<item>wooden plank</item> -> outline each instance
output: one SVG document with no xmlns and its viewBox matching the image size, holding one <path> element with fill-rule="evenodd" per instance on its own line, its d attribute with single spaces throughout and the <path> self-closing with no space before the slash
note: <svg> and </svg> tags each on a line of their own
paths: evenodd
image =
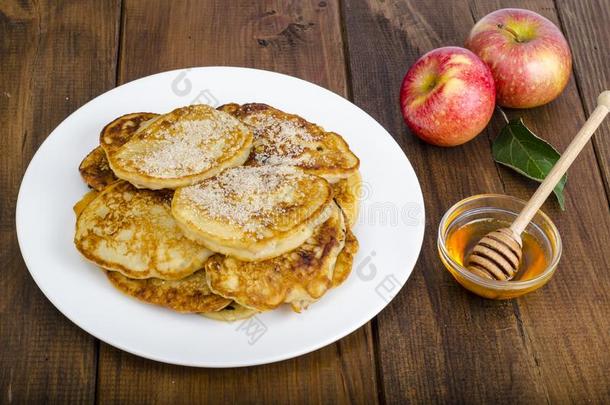
<svg viewBox="0 0 610 405">
<path fill-rule="evenodd" d="M 571 46 L 573 57 L 573 69 L 580 96 L 587 115 L 595 108 L 597 96 L 604 90 L 610 90 L 610 68 L 608 64 L 610 57 L 610 23 L 610 0 L 558 0 L 556 3 L 559 21 Z M 594 146 L 608 198 L 610 199 L 610 125 L 606 124 L 601 126 L 593 139 Z"/>
<path fill-rule="evenodd" d="M 563 256 L 555 278 L 541 291 L 519 300 L 520 312 L 524 333 L 531 344 L 532 354 L 537 361 L 537 368 L 545 382 L 550 400 L 556 402 L 606 402 L 609 393 L 610 377 L 606 372 L 610 367 L 610 353 L 606 348 L 610 343 L 610 274 L 605 270 L 610 269 L 610 258 L 606 253 L 610 244 L 610 211 L 594 149 L 590 143 L 583 151 L 568 173 L 569 179 L 566 189 L 566 212 L 560 211 L 554 201 L 549 201 L 544 208 L 560 230 L 564 244 Z M 564 93 L 553 102 L 540 108 L 509 112 L 513 116 L 521 116 L 534 131 L 563 151 L 586 119 L 573 76 Z M 525 199 L 533 193 L 536 184 L 527 182 L 502 168 L 503 180 L 509 193 Z M 560 27 L 560 22 L 552 0 L 529 0 L 521 3 L 520 7 L 527 8 L 545 16 Z M 472 7 L 475 17 L 479 18 L 495 9 L 514 5 L 509 1 L 479 1 Z M 601 23 L 597 28 L 593 26 L 589 36 L 582 40 L 592 44 L 595 38 L 609 40 L 607 27 Z M 578 43 L 570 43 L 572 50 L 577 55 L 582 52 Z M 580 24 L 592 26 L 593 21 L 582 19 Z M 568 28 L 564 26 L 568 38 L 573 37 Z M 592 72 L 597 68 L 591 65 L 586 72 Z M 601 131 L 596 137 L 600 139 Z"/>
<path fill-rule="evenodd" d="M 426 201 L 427 233 L 418 265 L 403 291 L 378 318 L 380 365 L 385 399 L 388 403 L 415 402 L 491 402 L 495 401 L 538 402 L 545 400 L 544 385 L 536 371 L 535 362 L 528 353 L 529 345 L 523 338 L 511 303 L 487 301 L 467 293 L 457 285 L 443 268 L 437 256 L 435 232 L 441 216 L 454 202 L 469 195 L 486 192 L 504 192 L 489 151 L 489 136 L 491 131 L 458 148 L 442 149 L 424 144 L 409 134 L 402 120 L 397 98 L 403 76 L 408 68 L 421 54 L 435 47 L 457 44 L 456 39 L 466 37 L 472 17 L 466 2 L 417 1 L 395 2 L 355 1 L 346 3 L 345 18 L 354 101 L 381 122 L 394 136 L 409 158 L 418 174 Z M 511 367 L 499 367 L 507 363 Z"/>
<path fill-rule="evenodd" d="M 347 94 L 338 7 L 336 2 L 265 1 L 261 2 L 244 1 L 227 3 L 223 1 L 195 2 L 136 1 L 126 0 L 124 7 L 124 22 L 119 75 L 121 82 L 161 71 L 189 66 L 230 65 L 255 67 L 291 74 L 315 82 L 340 94 Z M 370 327 L 366 326 L 338 343 L 297 359 L 270 365 L 244 369 L 218 370 L 175 367 L 141 359 L 102 344 L 100 351 L 100 366 L 98 398 L 101 403 L 112 402 L 176 403 L 191 402 L 250 402 L 375 403 L 377 399 L 374 363 Z M 155 43 L 154 52 L 146 44 Z"/>
<path fill-rule="evenodd" d="M 602 374 L 610 362 L 604 348 L 608 343 L 608 274 L 603 270 L 610 267 L 603 253 L 609 244 L 608 210 L 593 151 L 589 146 L 570 173 L 575 180 L 568 185 L 568 213 L 560 212 L 553 201 L 543 207 L 556 220 L 565 242 L 564 257 L 554 280 L 541 291 L 511 302 L 486 301 L 465 293 L 444 270 L 437 256 L 434 236 L 440 217 L 454 201 L 471 194 L 502 191 L 527 199 L 536 186 L 502 168 L 494 169 L 488 141 L 500 130 L 501 120 L 495 116 L 486 134 L 459 148 L 441 149 L 424 145 L 413 138 L 403 124 L 396 99 L 402 77 L 410 65 L 424 52 L 438 46 L 462 44 L 475 20 L 502 5 L 497 2 L 457 2 L 427 1 L 381 2 L 363 1 L 346 2 L 345 18 L 354 100 L 393 133 L 418 172 L 426 200 L 428 234 L 419 263 L 405 289 L 378 319 L 381 384 L 387 403 L 398 403 L 407 400 L 418 402 L 531 402 L 592 399 L 599 401 L 607 394 L 608 378 Z M 584 118 L 573 80 L 562 97 L 548 106 L 533 110 L 513 113 L 522 116 L 532 128 L 563 149 Z M 522 5 L 555 20 L 553 3 L 528 1 Z"/>
<path fill-rule="evenodd" d="M 102 2 L 89 1 L 55 2 L 51 5 L 43 2 L 5 1 L 0 3 L 0 116 L 2 124 L 0 151 L 0 261 L 3 265 L 0 287 L 0 396 L 1 403 L 81 403 L 94 401 L 96 366 L 95 340 L 63 317 L 42 294 L 29 275 L 21 257 L 16 239 L 14 219 L 18 187 L 28 163 L 38 146 L 61 120 L 85 102 L 114 85 L 114 77 L 119 6 L 118 1 Z"/>
</svg>

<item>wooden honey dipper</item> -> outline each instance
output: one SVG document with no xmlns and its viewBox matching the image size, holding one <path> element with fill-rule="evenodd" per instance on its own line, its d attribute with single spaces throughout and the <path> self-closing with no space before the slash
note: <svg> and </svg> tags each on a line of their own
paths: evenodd
<svg viewBox="0 0 610 405">
<path fill-rule="evenodd" d="M 519 268 L 522 256 L 522 242 L 521 235 L 531 220 L 558 183 L 604 119 L 610 110 L 610 91 L 603 91 L 597 99 L 598 104 L 586 122 L 548 174 L 545 179 L 511 225 L 507 228 L 502 228 L 487 234 L 477 243 L 466 261 L 467 269 L 483 278 L 502 280 L 509 280 L 513 278 Z"/>
</svg>

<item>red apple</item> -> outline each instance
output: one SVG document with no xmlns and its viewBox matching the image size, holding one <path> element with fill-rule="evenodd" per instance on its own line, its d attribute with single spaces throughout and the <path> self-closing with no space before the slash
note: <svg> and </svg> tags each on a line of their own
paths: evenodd
<svg viewBox="0 0 610 405">
<path fill-rule="evenodd" d="M 400 95 L 400 103 L 405 122 L 414 134 L 429 143 L 440 146 L 455 146 L 469 141 L 481 132 L 488 123 L 493 113 L 495 104 L 495 88 L 490 70 L 476 55 L 466 49 L 457 47 L 445 47 L 430 51 L 421 57 L 409 70 L 403 79 Z"/>
<path fill-rule="evenodd" d="M 479 56 L 491 69 L 496 85 L 498 104 L 506 107 L 525 108 L 540 106 L 553 100 L 560 94 L 568 83 L 572 64 L 571 53 L 567 42 L 560 30 L 550 21 L 542 16 L 529 10 L 517 9 L 502 9 L 493 12 L 482 18 L 472 29 L 466 42 L 466 47 Z"/>
</svg>

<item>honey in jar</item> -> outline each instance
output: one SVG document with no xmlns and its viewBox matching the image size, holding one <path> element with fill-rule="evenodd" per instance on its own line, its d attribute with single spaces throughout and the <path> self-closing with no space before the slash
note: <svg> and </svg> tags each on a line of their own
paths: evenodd
<svg viewBox="0 0 610 405">
<path fill-rule="evenodd" d="M 479 194 L 462 200 L 450 207 L 440 221 L 437 242 L 439 257 L 443 265 L 458 283 L 473 293 L 489 299 L 511 299 L 534 291 L 546 284 L 554 274 L 561 256 L 562 248 L 559 232 L 548 216 L 541 211 L 537 212 L 522 235 L 522 257 L 519 268 L 514 278 L 508 281 L 482 278 L 471 272 L 464 267 L 465 260 L 482 237 L 492 231 L 510 226 L 525 205 L 525 201 L 510 196 L 499 194 Z"/>
<path fill-rule="evenodd" d="M 447 251 L 453 260 L 463 266 L 466 259 L 480 239 L 490 232 L 502 228 L 510 227 L 510 223 L 497 219 L 482 219 L 480 218 L 461 225 L 453 230 L 447 235 L 446 244 Z M 519 269 L 512 281 L 523 281 L 535 278 L 547 268 L 548 262 L 543 245 L 538 238 L 527 232 L 522 233 L 522 257 Z"/>
</svg>

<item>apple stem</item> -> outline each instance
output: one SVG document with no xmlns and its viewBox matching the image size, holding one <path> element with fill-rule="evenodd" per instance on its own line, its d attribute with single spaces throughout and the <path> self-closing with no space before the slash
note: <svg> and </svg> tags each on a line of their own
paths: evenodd
<svg viewBox="0 0 610 405">
<path fill-rule="evenodd" d="M 510 33 L 514 38 L 516 42 L 521 42 L 521 40 L 519 36 L 516 31 L 511 28 L 504 25 L 500 23 L 501 24 L 497 24 L 498 29 L 502 29 Z"/>
<path fill-rule="evenodd" d="M 498 106 L 496 106 L 497 109 L 500 113 L 508 125 L 509 121 L 509 120 L 505 112 Z"/>
</svg>

